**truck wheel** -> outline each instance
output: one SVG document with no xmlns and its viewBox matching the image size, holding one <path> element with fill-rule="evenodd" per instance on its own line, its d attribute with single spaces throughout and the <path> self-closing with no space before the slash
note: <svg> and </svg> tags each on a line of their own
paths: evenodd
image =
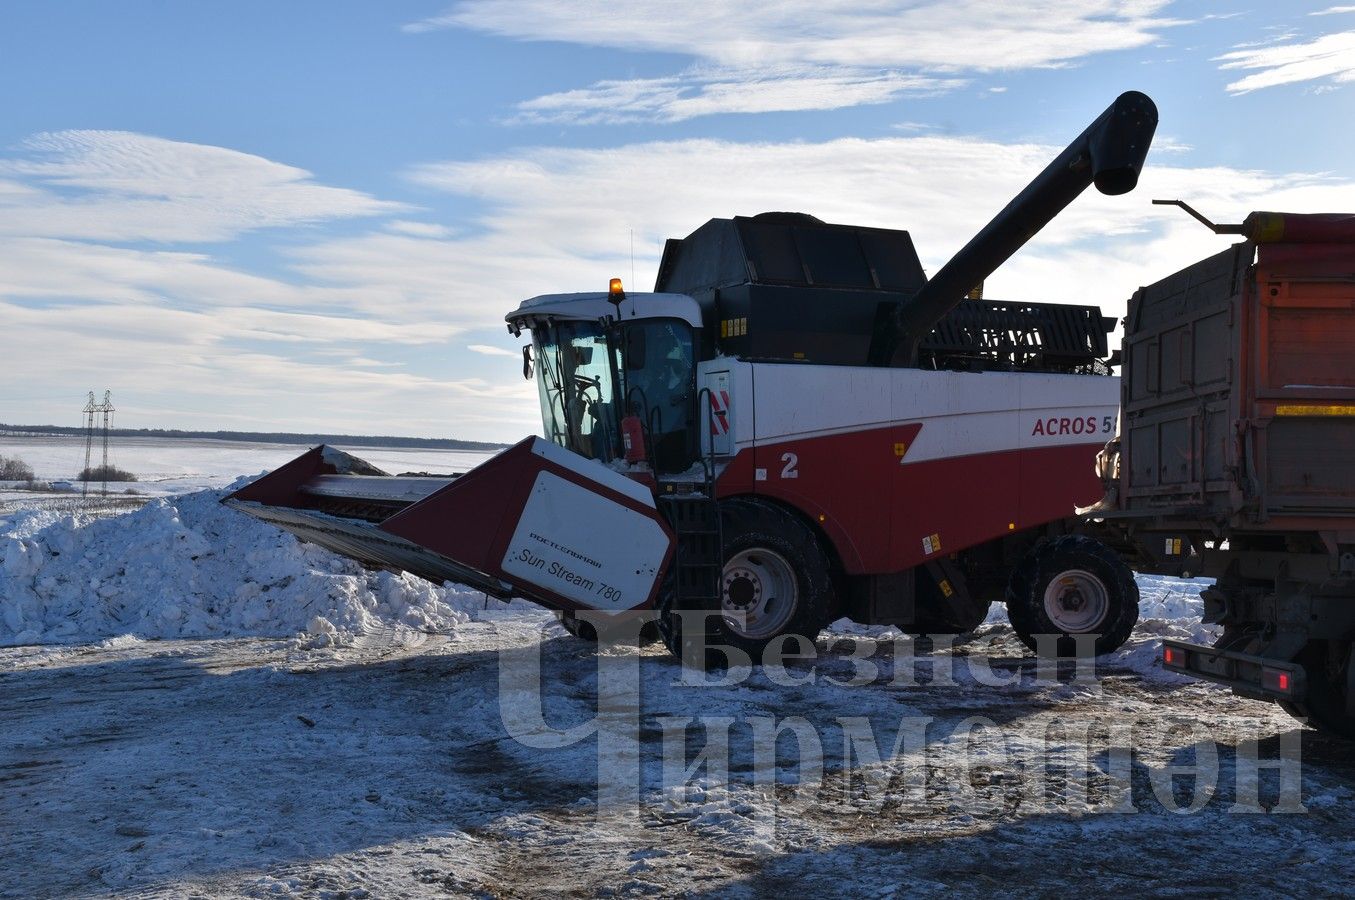
<svg viewBox="0 0 1355 900">
<path fill-rule="evenodd" d="M 1096 634 L 1095 655 L 1114 651 L 1126 641 L 1138 619 L 1139 592 L 1133 574 L 1120 556 L 1100 541 L 1081 535 L 1065 535 L 1037 546 L 1022 560 L 1011 576 L 1007 591 L 1008 617 L 1015 631 L 1026 647 L 1037 650 L 1037 635 L 1061 635 L 1056 644 L 1059 657 L 1072 656 L 1079 652 L 1073 635 Z"/>
<path fill-rule="evenodd" d="M 828 621 L 834 595 L 828 558 L 811 528 L 792 514 L 770 504 L 740 497 L 720 503 L 724 564 L 721 572 L 719 605 L 706 618 L 705 635 L 683 635 L 684 617 L 675 614 L 673 597 L 660 606 L 659 630 L 668 648 L 686 662 L 706 669 L 722 666 L 729 661 L 725 653 L 708 648 L 730 646 L 746 652 L 754 664 L 761 662 L 763 651 L 774 639 L 786 634 L 801 634 L 812 642 Z M 699 637 L 704 637 L 705 654 Z"/>
<path fill-rule="evenodd" d="M 1307 682 L 1307 696 L 1303 702 L 1281 702 L 1282 708 L 1295 718 L 1306 719 L 1308 724 L 1322 732 L 1346 739 L 1355 739 L 1355 719 L 1346 710 L 1346 683 L 1350 649 L 1350 643 L 1346 641 L 1310 641 L 1296 659 L 1304 668 Z"/>
<path fill-rule="evenodd" d="M 590 642 L 597 642 L 599 638 L 597 630 L 592 623 L 583 620 L 570 612 L 557 612 L 556 615 L 562 627 L 573 636 L 582 640 Z M 642 626 L 639 635 L 639 641 L 642 646 L 656 642 L 660 639 L 656 622 L 648 621 Z"/>
</svg>

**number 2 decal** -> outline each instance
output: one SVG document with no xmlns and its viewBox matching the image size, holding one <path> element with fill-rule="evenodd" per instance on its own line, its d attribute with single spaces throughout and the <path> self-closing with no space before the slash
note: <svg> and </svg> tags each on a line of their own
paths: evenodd
<svg viewBox="0 0 1355 900">
<path fill-rule="evenodd" d="M 781 474 L 781 478 L 786 479 L 798 478 L 798 469 L 797 471 L 798 458 L 797 454 L 789 452 L 781 454 L 781 460 L 784 464 Z"/>
</svg>

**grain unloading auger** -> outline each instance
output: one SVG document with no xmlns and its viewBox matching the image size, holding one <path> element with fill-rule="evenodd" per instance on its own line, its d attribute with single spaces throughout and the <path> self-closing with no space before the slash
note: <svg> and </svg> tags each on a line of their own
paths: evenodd
<svg viewBox="0 0 1355 900">
<path fill-rule="evenodd" d="M 1094 307 L 981 299 L 980 283 L 1089 185 L 1114 195 L 1134 188 L 1156 126 L 1157 111 L 1147 96 L 1131 91 L 1121 96 L 929 281 L 906 231 L 834 225 L 794 212 L 714 220 L 665 247 L 654 294 L 627 294 L 615 280 L 609 292 L 532 297 L 505 318 L 511 333 L 532 337 L 523 367 L 539 386 L 545 438 L 529 438 L 456 480 L 391 477 L 330 448 L 316 449 L 226 499 L 241 510 L 365 563 L 466 583 L 497 597 L 522 596 L 563 613 L 571 631 L 583 632 L 575 613 L 656 607 L 664 639 L 675 652 L 710 643 L 757 653 L 783 633 L 809 634 L 841 615 L 924 633 L 974 629 L 994 600 L 1004 600 L 1021 637 L 1093 635 L 1100 651 L 1122 643 L 1138 614 L 1133 578 L 1115 553 L 1073 530 L 1075 509 L 1100 497 L 1094 457 L 1114 429 L 1119 388 L 1107 365 L 1107 333 L 1114 324 Z M 682 631 L 678 609 L 707 613 L 704 632 Z"/>
</svg>

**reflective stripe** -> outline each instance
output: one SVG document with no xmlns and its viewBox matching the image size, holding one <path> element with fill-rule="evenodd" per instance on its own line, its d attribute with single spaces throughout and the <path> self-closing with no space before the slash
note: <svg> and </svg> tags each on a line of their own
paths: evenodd
<svg viewBox="0 0 1355 900">
<path fill-rule="evenodd" d="M 1355 405 L 1322 404 L 1318 405 L 1286 404 L 1277 406 L 1273 415 L 1279 417 L 1355 417 Z"/>
</svg>

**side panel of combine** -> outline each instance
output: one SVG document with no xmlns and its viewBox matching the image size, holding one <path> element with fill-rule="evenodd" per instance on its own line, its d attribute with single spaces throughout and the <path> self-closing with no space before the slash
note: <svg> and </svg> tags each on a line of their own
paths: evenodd
<svg viewBox="0 0 1355 900">
<path fill-rule="evenodd" d="M 430 491 L 413 495 L 401 484 L 413 480 L 388 476 L 330 448 L 318 448 L 227 498 L 226 503 L 313 542 L 371 565 L 409 572 L 436 581 L 455 580 L 500 597 L 519 595 L 554 609 L 618 611 L 653 606 L 674 541 L 647 488 L 595 462 L 586 460 L 540 438 L 528 438 L 457 479 L 428 479 Z M 388 503 L 399 511 L 378 520 L 341 514 L 359 501 Z M 341 489 L 347 506 L 332 506 Z M 395 500 L 397 488 L 413 502 Z M 364 475 L 349 474 L 364 465 Z"/>
<path fill-rule="evenodd" d="M 718 482 L 721 494 L 763 494 L 798 510 L 827 535 L 849 575 L 877 574 L 900 571 L 1007 535 L 1073 515 L 1076 507 L 1098 500 L 1103 490 L 1094 470 L 1096 454 L 1113 432 L 1120 381 L 1112 377 L 1000 372 L 975 373 L 856 367 L 824 367 L 732 362 L 730 432 L 736 436 L 736 453 Z"/>
</svg>

